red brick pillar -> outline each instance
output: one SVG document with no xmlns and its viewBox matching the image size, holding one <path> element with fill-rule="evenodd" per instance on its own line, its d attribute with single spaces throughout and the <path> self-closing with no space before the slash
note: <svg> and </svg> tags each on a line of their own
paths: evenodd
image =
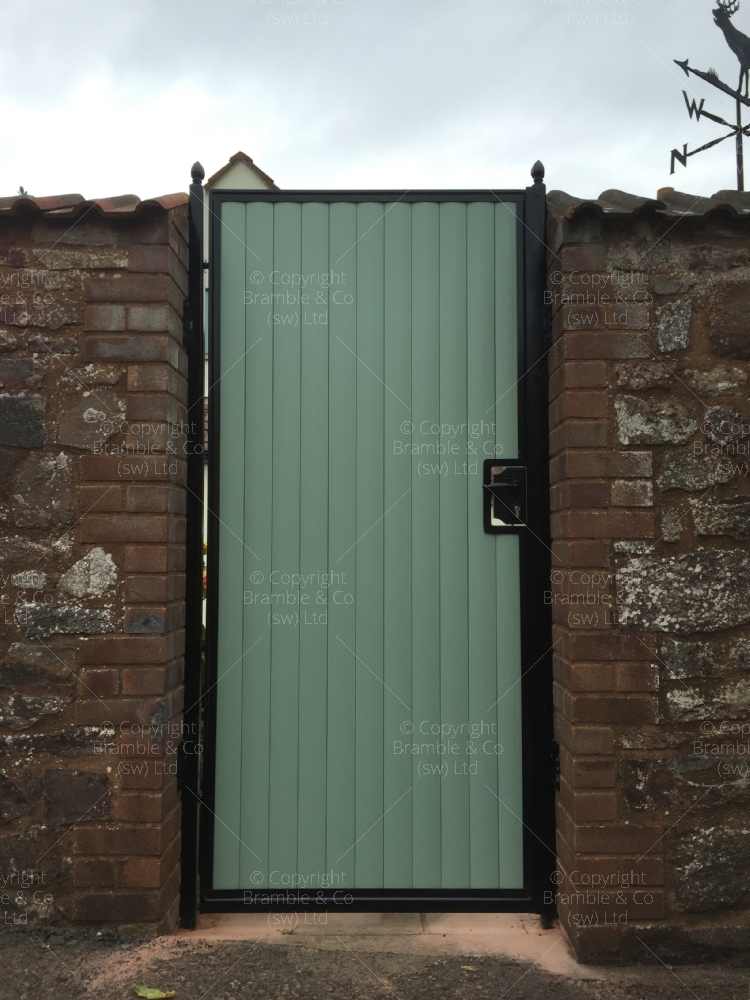
<svg viewBox="0 0 750 1000">
<path fill-rule="evenodd" d="M 655 648 L 648 635 L 619 628 L 615 581 L 617 552 L 637 551 L 637 544 L 656 539 L 652 494 L 652 453 L 644 448 L 624 448 L 618 443 L 610 388 L 618 360 L 651 357 L 642 329 L 649 324 L 642 306 L 615 308 L 598 294 L 596 277 L 608 274 L 605 248 L 601 243 L 562 244 L 550 258 L 549 300 L 553 310 L 553 346 L 550 352 L 550 429 L 553 554 L 550 593 L 554 625 L 555 729 L 560 748 L 560 789 L 557 798 L 557 846 L 561 881 L 554 887 L 562 926 L 580 959 L 605 957 L 619 950 L 624 922 L 631 924 L 663 916 L 661 827 L 642 814 L 635 820 L 625 815 L 618 800 L 616 742 L 625 728 L 658 722 L 658 672 L 649 649 Z M 590 291 L 594 304 L 585 304 Z"/>
<path fill-rule="evenodd" d="M 82 822 L 74 831 L 75 920 L 155 924 L 167 930 L 176 924 L 179 883 L 180 814 L 177 753 L 181 732 L 184 631 L 185 438 L 186 358 L 182 345 L 182 308 L 187 289 L 186 217 L 183 207 L 140 227 L 131 237 L 126 273 L 89 279 L 86 290 L 84 357 L 93 364 L 107 363 L 127 367 L 127 390 L 121 422 L 96 452 L 80 457 L 81 499 L 80 540 L 110 551 L 124 578 L 121 632 L 80 639 L 80 673 L 75 723 L 101 729 L 98 765 L 104 760 L 111 785 L 111 813 L 105 822 Z"/>
</svg>

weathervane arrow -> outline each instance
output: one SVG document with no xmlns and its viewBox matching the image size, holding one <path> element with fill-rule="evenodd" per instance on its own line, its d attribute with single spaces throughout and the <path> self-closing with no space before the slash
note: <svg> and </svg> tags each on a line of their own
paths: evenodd
<svg viewBox="0 0 750 1000">
<path fill-rule="evenodd" d="M 739 90 L 734 90 L 730 87 L 721 81 L 715 73 L 702 71 L 694 68 L 688 65 L 688 60 L 683 61 L 677 60 L 673 60 L 677 65 L 684 70 L 687 77 L 692 74 L 702 79 L 723 92 L 739 101 L 746 106 L 750 108 L 750 98 L 743 96 Z"/>
</svg>

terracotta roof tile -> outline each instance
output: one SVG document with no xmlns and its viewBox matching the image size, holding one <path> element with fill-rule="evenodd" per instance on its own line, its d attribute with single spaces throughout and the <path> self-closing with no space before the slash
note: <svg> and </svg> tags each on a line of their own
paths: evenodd
<svg viewBox="0 0 750 1000">
<path fill-rule="evenodd" d="M 34 197 L 22 195 L 0 198 L 0 218 L 25 214 L 36 214 L 53 215 L 57 217 L 76 218 L 92 210 L 103 216 L 140 215 L 143 211 L 156 208 L 164 211 L 188 203 L 189 197 L 187 193 L 174 193 L 142 201 L 135 195 L 129 194 L 93 200 L 85 200 L 81 194 L 70 194 L 41 197 Z"/>
<path fill-rule="evenodd" d="M 659 199 L 636 196 L 614 189 L 604 191 L 597 199 L 580 199 L 558 190 L 550 191 L 547 196 L 549 208 L 554 217 L 571 219 L 583 211 L 593 211 L 601 217 L 614 215 L 623 216 L 649 213 L 673 218 L 705 216 L 717 211 L 725 212 L 735 217 L 750 217 L 750 192 L 744 192 L 721 190 L 709 198 L 675 191 L 661 190 Z"/>
</svg>

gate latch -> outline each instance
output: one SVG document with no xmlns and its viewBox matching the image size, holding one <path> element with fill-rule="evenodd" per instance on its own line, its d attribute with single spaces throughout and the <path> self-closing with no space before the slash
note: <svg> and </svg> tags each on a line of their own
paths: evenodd
<svg viewBox="0 0 750 1000">
<path fill-rule="evenodd" d="M 500 533 L 508 531 L 515 531 L 525 526 L 527 499 L 527 471 L 524 466 L 499 464 L 496 458 L 484 461 L 483 493 L 484 497 L 484 530 L 488 533 Z"/>
</svg>

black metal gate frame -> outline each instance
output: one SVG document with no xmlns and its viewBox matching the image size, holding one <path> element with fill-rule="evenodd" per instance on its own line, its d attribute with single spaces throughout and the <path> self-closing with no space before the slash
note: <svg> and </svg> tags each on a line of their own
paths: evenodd
<svg viewBox="0 0 750 1000">
<path fill-rule="evenodd" d="M 547 923 L 555 913 L 549 901 L 555 862 L 555 843 L 551 609 L 543 602 L 550 578 L 550 534 L 549 449 L 547 364 L 542 363 L 552 343 L 544 300 L 546 265 L 546 194 L 541 163 L 532 170 L 535 184 L 523 190 L 315 191 L 218 190 L 209 194 L 210 243 L 209 304 L 212 335 L 209 346 L 209 452 L 207 632 L 205 669 L 201 677 L 200 626 L 201 521 L 202 473 L 195 458 L 188 472 L 188 574 L 185 700 L 187 725 L 201 725 L 202 773 L 196 759 L 185 758 L 182 793 L 183 807 L 181 925 L 194 927 L 198 906 L 202 912 L 312 911 L 442 911 L 537 912 Z M 520 531 L 522 679 L 522 744 L 524 887 L 511 890 L 353 889 L 344 897 L 340 890 L 219 890 L 212 885 L 217 661 L 218 544 L 220 405 L 220 210 L 222 202 L 445 202 L 500 201 L 515 203 L 518 221 L 518 280 L 519 462 L 528 468 L 527 530 Z M 190 407 L 203 395 L 203 205 L 202 167 L 194 165 L 190 202 L 190 313 L 193 334 L 185 341 L 189 355 Z"/>
</svg>

